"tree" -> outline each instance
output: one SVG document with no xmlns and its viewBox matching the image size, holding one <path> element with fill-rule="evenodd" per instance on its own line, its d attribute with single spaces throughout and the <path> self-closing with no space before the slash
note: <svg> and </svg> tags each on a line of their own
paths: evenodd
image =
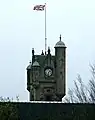
<svg viewBox="0 0 95 120">
<path fill-rule="evenodd" d="M 79 74 L 77 78 L 77 79 L 78 80 L 74 81 L 75 88 L 73 89 L 69 89 L 68 96 L 68 98 L 66 95 L 65 102 L 68 103 L 95 103 L 95 64 L 91 65 L 90 64 L 91 70 L 92 75 L 91 80 L 89 80 L 87 87 L 83 82 L 81 77 L 80 76 Z"/>
<path fill-rule="evenodd" d="M 7 98 L 0 97 L 0 119 L 3 120 L 19 120 L 18 111 L 17 104 L 13 103 L 13 97 L 11 100 L 8 96 Z M 18 98 L 18 97 L 17 96 L 17 98 Z M 18 99 L 17 100 L 18 102 Z"/>
</svg>

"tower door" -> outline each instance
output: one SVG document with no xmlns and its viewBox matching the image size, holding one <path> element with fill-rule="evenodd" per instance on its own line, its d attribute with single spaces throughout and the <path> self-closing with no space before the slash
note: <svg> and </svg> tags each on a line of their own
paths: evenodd
<svg viewBox="0 0 95 120">
<path fill-rule="evenodd" d="M 50 95 L 46 95 L 45 97 L 45 101 L 52 101 L 52 96 Z"/>
</svg>

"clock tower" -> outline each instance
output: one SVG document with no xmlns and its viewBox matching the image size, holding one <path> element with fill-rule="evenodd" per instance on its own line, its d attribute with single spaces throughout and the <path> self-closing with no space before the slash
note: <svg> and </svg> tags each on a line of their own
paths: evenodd
<svg viewBox="0 0 95 120">
<path fill-rule="evenodd" d="M 32 49 L 32 61 L 27 68 L 27 90 L 29 91 L 30 95 L 30 101 L 62 101 L 62 98 L 65 96 L 66 92 L 66 74 L 66 48 L 65 44 L 61 41 L 61 36 L 60 34 L 60 39 L 56 44 L 54 48 L 55 48 L 55 55 L 51 55 L 50 48 L 48 48 L 48 53 L 46 54 L 42 53 L 44 52 L 42 51 L 41 55 L 36 55 L 34 49 Z"/>
</svg>

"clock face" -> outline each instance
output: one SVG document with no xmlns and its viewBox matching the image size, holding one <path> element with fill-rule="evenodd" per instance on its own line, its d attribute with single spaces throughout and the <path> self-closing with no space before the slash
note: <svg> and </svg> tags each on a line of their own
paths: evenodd
<svg viewBox="0 0 95 120">
<path fill-rule="evenodd" d="M 49 68 L 45 70 L 45 75 L 47 76 L 51 76 L 52 74 L 52 70 Z"/>
</svg>

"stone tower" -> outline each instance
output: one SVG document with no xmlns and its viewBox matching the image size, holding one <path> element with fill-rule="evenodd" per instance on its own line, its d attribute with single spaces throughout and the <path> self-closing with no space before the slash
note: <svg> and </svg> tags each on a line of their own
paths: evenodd
<svg viewBox="0 0 95 120">
<path fill-rule="evenodd" d="M 65 88 L 66 90 L 66 82 L 65 84 L 66 78 L 66 48 L 65 44 L 61 41 L 61 37 L 60 35 L 60 39 L 56 44 L 54 48 L 55 48 L 55 55 L 51 55 L 50 48 L 48 48 L 48 53 L 44 55 L 43 50 L 41 54 L 42 55 L 35 55 L 35 52 L 33 48 L 32 51 L 32 61 L 27 68 L 27 89 L 30 93 L 30 101 L 62 101 L 62 99 L 65 95 L 66 93 Z"/>
</svg>

